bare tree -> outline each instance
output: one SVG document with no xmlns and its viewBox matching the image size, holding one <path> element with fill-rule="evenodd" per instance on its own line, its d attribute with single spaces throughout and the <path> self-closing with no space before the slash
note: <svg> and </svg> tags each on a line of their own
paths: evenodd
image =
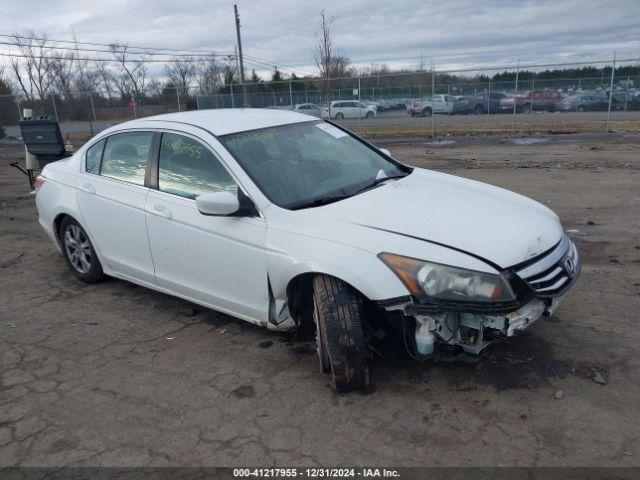
<svg viewBox="0 0 640 480">
<path fill-rule="evenodd" d="M 94 69 L 97 75 L 98 80 L 98 84 L 102 90 L 106 95 L 108 99 L 112 99 L 115 92 L 115 79 L 106 62 L 97 62 Z"/>
<path fill-rule="evenodd" d="M 5 95 L 12 95 L 12 87 L 11 83 L 5 74 L 6 69 L 6 65 L 0 61 L 0 96 Z"/>
<path fill-rule="evenodd" d="M 10 64 L 14 75 L 25 97 L 30 100 L 37 96 L 41 99 L 45 98 L 51 87 L 52 75 L 50 67 L 50 60 L 46 50 L 48 43 L 46 35 L 42 35 L 39 39 L 34 32 L 30 31 L 23 36 L 15 34 L 13 38 L 13 43 L 20 53 L 22 57 L 12 57 Z"/>
<path fill-rule="evenodd" d="M 49 68 L 51 79 L 52 90 L 55 90 L 63 99 L 69 99 L 73 97 L 73 87 L 76 71 L 76 51 L 70 51 L 53 58 L 49 60 Z"/>
<path fill-rule="evenodd" d="M 116 42 L 110 45 L 111 52 L 116 62 L 122 73 L 121 77 L 118 80 L 118 88 L 123 95 L 127 95 L 132 94 L 137 95 L 144 92 L 147 72 L 148 71 L 147 64 L 149 59 L 148 56 L 139 57 L 132 59 L 128 50 L 128 45 L 120 43 Z"/>
<path fill-rule="evenodd" d="M 193 57 L 183 57 L 185 58 L 174 57 L 171 62 L 165 65 L 164 69 L 167 76 L 173 85 L 179 90 L 180 94 L 186 97 L 189 95 L 189 88 L 196 76 L 198 70 L 197 65 Z"/>
<path fill-rule="evenodd" d="M 208 95 L 215 93 L 223 84 L 223 71 L 222 66 L 213 55 L 199 62 L 197 70 L 197 80 L 199 88 L 201 94 Z"/>
<path fill-rule="evenodd" d="M 320 30 L 316 33 L 317 43 L 317 47 L 314 58 L 317 69 L 318 67 L 320 77 L 324 79 L 325 91 L 328 93 L 331 87 L 331 79 L 346 76 L 349 72 L 349 59 L 341 55 L 338 48 L 334 44 L 334 36 L 333 25 L 335 21 L 334 17 L 327 17 L 324 10 L 321 11 L 319 26 Z"/>
</svg>

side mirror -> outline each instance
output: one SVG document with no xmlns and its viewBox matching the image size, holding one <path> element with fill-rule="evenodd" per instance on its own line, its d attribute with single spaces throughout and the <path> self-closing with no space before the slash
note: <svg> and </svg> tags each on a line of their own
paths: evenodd
<svg viewBox="0 0 640 480">
<path fill-rule="evenodd" d="M 389 150 L 384 148 L 380 148 L 379 150 L 385 155 L 391 157 L 391 154 Z"/>
<path fill-rule="evenodd" d="M 220 216 L 229 216 L 238 212 L 240 208 L 240 203 L 237 194 L 227 191 L 222 191 L 201 195 L 196 198 L 196 202 L 199 212 L 205 215 Z"/>
</svg>

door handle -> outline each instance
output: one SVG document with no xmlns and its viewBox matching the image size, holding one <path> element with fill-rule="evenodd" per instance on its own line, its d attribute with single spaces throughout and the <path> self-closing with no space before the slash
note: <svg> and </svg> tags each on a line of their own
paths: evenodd
<svg viewBox="0 0 640 480">
<path fill-rule="evenodd" d="M 157 204 L 153 206 L 153 213 L 160 216 L 170 219 L 172 218 L 172 214 L 170 209 L 169 208 L 165 206 L 160 204 Z"/>
<path fill-rule="evenodd" d="M 80 187 L 81 190 L 90 194 L 95 194 L 95 188 L 92 184 L 88 183 L 82 183 Z"/>
</svg>

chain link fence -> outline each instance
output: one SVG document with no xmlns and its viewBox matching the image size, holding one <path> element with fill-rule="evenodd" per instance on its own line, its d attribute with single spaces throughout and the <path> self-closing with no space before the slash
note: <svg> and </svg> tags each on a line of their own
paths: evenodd
<svg viewBox="0 0 640 480">
<path fill-rule="evenodd" d="M 95 133 L 116 123 L 152 115 L 192 110 L 251 107 L 257 108 L 295 109 L 302 112 L 332 118 L 351 126 L 410 126 L 431 125 L 432 133 L 435 126 L 463 124 L 511 124 L 514 134 L 520 124 L 541 124 L 568 122 L 597 122 L 607 132 L 611 120 L 640 120 L 640 75 L 624 74 L 624 68 L 612 72 L 611 66 L 604 66 L 598 75 L 549 78 L 543 73 L 513 71 L 491 76 L 476 74 L 471 78 L 462 78 L 453 72 L 416 72 L 330 79 L 293 79 L 284 81 L 226 85 L 213 94 L 203 95 L 196 88 L 180 89 L 166 87 L 157 95 L 108 96 L 98 92 L 74 94 L 67 98 L 51 94 L 41 99 L 29 101 L 13 95 L 0 96 L 0 122 L 8 135 L 19 136 L 17 124 L 25 108 L 31 109 L 34 115 L 50 115 L 60 120 L 64 133 Z"/>
</svg>

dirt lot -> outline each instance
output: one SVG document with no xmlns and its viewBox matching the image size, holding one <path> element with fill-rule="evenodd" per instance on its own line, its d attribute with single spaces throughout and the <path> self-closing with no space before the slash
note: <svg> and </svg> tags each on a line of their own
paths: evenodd
<svg viewBox="0 0 640 480">
<path fill-rule="evenodd" d="M 640 296 L 640 140 L 639 134 L 528 136 L 517 145 L 510 137 L 493 136 L 449 137 L 446 143 L 417 138 L 376 141 L 406 162 L 492 183 L 528 195 L 554 208 L 567 228 L 580 230 L 576 240 L 584 259 L 583 277 L 552 318 L 540 321 L 521 336 L 494 349 L 479 364 L 420 364 L 398 355 L 372 361 L 373 392 L 335 395 L 319 374 L 312 344 L 290 342 L 286 335 L 272 333 L 192 304 L 114 279 L 98 285 L 81 284 L 68 273 L 62 258 L 37 226 L 33 197 L 27 193 L 25 178 L 6 164 L 21 155 L 20 145 L 0 145 L 0 465 L 375 465 L 640 465 L 640 360 L 638 355 Z"/>
</svg>

